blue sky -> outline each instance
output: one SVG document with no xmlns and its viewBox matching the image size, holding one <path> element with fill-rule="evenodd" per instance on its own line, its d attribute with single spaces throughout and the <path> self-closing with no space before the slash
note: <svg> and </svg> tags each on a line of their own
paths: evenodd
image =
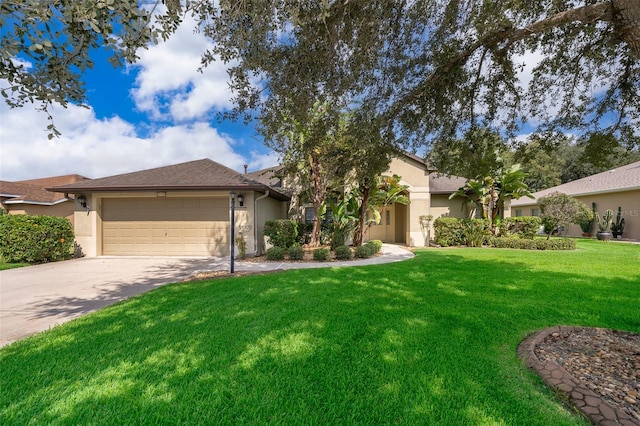
<svg viewBox="0 0 640 426">
<path fill-rule="evenodd" d="M 186 22 L 170 40 L 140 52 L 141 61 L 131 66 L 115 69 L 100 55 L 94 56 L 95 68 L 84 75 L 87 87 L 88 109 L 72 105 L 65 109 L 58 106 L 52 110 L 55 124 L 62 134 L 61 138 L 47 139 L 47 115 L 31 107 L 10 109 L 0 101 L 0 180 L 20 180 L 77 173 L 90 178 L 96 178 L 204 158 L 209 158 L 241 172 L 244 164 L 249 165 L 249 170 L 256 170 L 276 164 L 278 157 L 265 147 L 253 127 L 240 122 L 218 122 L 215 114 L 231 107 L 230 94 L 227 88 L 226 66 L 218 62 L 210 66 L 202 73 L 197 72 L 201 53 L 208 47 L 208 41 L 200 34 L 194 34 L 190 23 Z"/>
</svg>

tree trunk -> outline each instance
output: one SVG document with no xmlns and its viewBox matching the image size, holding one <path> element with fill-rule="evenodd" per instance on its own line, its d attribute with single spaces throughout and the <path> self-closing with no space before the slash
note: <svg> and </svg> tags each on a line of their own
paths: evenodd
<svg viewBox="0 0 640 426">
<path fill-rule="evenodd" d="M 614 19 L 614 23 L 616 31 L 621 39 L 627 43 L 633 55 L 635 55 L 636 59 L 640 59 L 640 0 L 612 0 Z"/>
<path fill-rule="evenodd" d="M 362 200 L 360 210 L 357 232 L 355 233 L 353 242 L 354 246 L 358 246 L 362 245 L 364 237 L 365 227 L 365 222 L 366 216 L 368 209 L 368 204 L 371 188 L 362 188 Z"/>
<path fill-rule="evenodd" d="M 324 186 L 320 182 L 322 178 L 321 173 L 321 167 L 318 161 L 316 161 L 312 156 L 311 161 L 311 178 L 313 182 L 313 190 L 312 199 L 314 211 L 314 221 L 310 241 L 310 246 L 315 247 L 320 246 L 321 223 L 320 210 L 324 201 Z"/>
</svg>

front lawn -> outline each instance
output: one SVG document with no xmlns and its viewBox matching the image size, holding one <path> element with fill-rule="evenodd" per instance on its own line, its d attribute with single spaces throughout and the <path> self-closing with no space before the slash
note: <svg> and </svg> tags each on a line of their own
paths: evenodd
<svg viewBox="0 0 640 426">
<path fill-rule="evenodd" d="M 377 266 L 306 270 L 171 285 L 105 309 L 0 350 L 0 424 L 300 424 L 585 425 L 589 423 L 562 406 L 533 373 L 528 372 L 515 355 L 517 344 L 532 331 L 559 324 L 597 326 L 640 332 L 640 246 L 580 240 L 578 251 L 545 252 L 493 249 L 458 249 L 422 250 L 410 261 Z"/>
</svg>

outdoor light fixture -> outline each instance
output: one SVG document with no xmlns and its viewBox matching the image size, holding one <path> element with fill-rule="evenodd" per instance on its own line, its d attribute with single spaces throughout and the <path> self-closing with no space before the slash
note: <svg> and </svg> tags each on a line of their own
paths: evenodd
<svg viewBox="0 0 640 426">
<path fill-rule="evenodd" d="M 238 194 L 237 196 L 237 200 L 239 204 L 239 207 L 243 207 L 244 205 L 244 198 L 243 194 Z"/>
<path fill-rule="evenodd" d="M 81 207 L 86 209 L 87 207 L 87 200 L 85 196 L 83 195 L 81 195 L 77 197 L 77 201 L 78 201 Z"/>
</svg>

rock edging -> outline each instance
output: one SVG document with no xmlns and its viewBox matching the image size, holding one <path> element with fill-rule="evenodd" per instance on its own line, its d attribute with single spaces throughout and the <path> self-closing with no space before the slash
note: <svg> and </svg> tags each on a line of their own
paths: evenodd
<svg viewBox="0 0 640 426">
<path fill-rule="evenodd" d="M 557 326 L 542 330 L 528 337 L 518 346 L 517 353 L 518 357 L 524 361 L 526 365 L 539 375 L 548 387 L 566 396 L 567 400 L 596 425 L 605 426 L 615 425 L 630 426 L 636 426 L 640 425 L 637 421 L 622 411 L 612 406 L 592 391 L 558 364 L 552 361 L 541 361 L 535 353 L 535 347 L 543 341 L 546 337 L 555 333 L 565 333 L 583 329 L 585 327 L 563 326 Z"/>
</svg>

